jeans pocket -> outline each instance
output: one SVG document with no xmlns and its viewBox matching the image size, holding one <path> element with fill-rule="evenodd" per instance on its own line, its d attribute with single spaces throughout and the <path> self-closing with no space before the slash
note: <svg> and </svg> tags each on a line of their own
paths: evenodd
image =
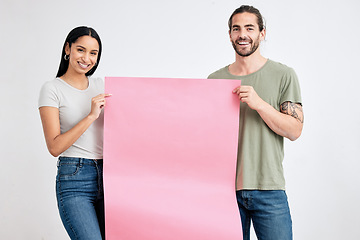
<svg viewBox="0 0 360 240">
<path fill-rule="evenodd" d="M 57 172 L 58 177 L 68 177 L 75 176 L 79 171 L 80 167 L 78 163 L 66 163 L 64 164 L 60 164 L 58 167 L 58 174 Z"/>
</svg>

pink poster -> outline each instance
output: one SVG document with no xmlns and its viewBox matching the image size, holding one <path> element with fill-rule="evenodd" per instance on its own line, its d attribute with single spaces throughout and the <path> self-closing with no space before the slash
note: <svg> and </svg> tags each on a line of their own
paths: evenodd
<svg viewBox="0 0 360 240">
<path fill-rule="evenodd" d="M 106 230 L 106 240 L 199 240 L 242 239 L 241 222 L 235 195 L 235 180 L 238 134 L 239 100 L 232 90 L 241 84 L 239 80 L 198 79 L 106 77 L 105 82 L 105 92 L 113 94 L 107 101 L 105 112 L 104 155 L 104 174 Z"/>
</svg>

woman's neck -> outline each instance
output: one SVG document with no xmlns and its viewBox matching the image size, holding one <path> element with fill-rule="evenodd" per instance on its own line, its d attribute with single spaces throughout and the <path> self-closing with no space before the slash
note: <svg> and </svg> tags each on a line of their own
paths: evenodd
<svg viewBox="0 0 360 240">
<path fill-rule="evenodd" d="M 63 80 L 67 83 L 75 88 L 80 89 L 78 90 L 83 90 L 87 89 L 89 84 L 87 76 L 84 75 L 86 74 L 74 74 L 67 71 L 64 75 L 60 77 Z"/>
</svg>

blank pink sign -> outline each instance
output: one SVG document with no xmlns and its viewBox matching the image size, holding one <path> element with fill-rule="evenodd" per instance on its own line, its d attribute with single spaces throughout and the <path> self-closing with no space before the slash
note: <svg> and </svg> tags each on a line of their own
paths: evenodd
<svg viewBox="0 0 360 240">
<path fill-rule="evenodd" d="M 113 96 L 107 99 L 105 111 L 104 154 L 104 177 L 106 217 L 106 240 L 113 240 L 233 240 L 242 239 L 241 222 L 235 196 L 235 180 L 238 134 L 239 100 L 232 90 L 241 84 L 239 80 L 141 78 L 107 77 L 105 81 L 105 91 Z"/>
</svg>

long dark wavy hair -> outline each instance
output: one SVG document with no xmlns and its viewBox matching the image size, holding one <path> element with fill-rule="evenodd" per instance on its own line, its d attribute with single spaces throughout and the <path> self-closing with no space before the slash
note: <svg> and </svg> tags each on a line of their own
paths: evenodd
<svg viewBox="0 0 360 240">
<path fill-rule="evenodd" d="M 90 36 L 96 39 L 99 45 L 99 50 L 96 65 L 85 74 L 86 76 L 90 76 L 94 73 L 98 66 L 100 61 L 102 49 L 102 46 L 100 38 L 96 31 L 93 28 L 84 26 L 80 26 L 75 28 L 71 30 L 66 39 L 62 49 L 61 59 L 58 71 L 56 77 L 60 77 L 64 75 L 66 72 L 68 68 L 69 64 L 69 60 L 65 60 L 64 56 L 66 55 L 65 50 L 66 45 L 69 44 L 69 48 L 75 42 L 76 42 L 79 37 L 86 36 Z"/>
</svg>

